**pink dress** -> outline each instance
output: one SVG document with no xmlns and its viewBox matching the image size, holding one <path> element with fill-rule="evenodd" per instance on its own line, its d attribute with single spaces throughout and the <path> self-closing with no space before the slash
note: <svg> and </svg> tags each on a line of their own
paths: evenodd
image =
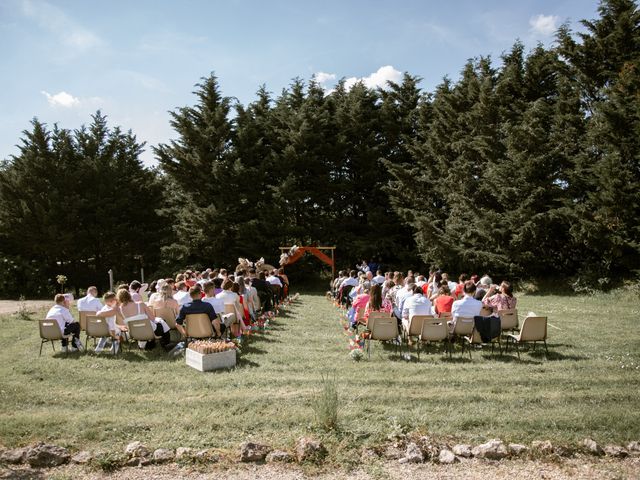
<svg viewBox="0 0 640 480">
<path fill-rule="evenodd" d="M 488 306 L 492 307 L 494 311 L 508 310 L 515 309 L 517 302 L 517 298 L 502 294 L 498 293 L 487 299 L 483 303 Z"/>
</svg>

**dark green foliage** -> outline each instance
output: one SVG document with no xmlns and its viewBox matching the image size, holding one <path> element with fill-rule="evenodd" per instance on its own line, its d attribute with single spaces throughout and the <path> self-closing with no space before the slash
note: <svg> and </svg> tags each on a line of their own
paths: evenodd
<svg viewBox="0 0 640 480">
<path fill-rule="evenodd" d="M 107 270 L 111 268 L 120 276 L 131 279 L 139 276 L 140 257 L 152 265 L 158 261 L 158 249 L 164 233 L 154 210 L 161 201 L 161 190 L 154 172 L 144 168 L 138 157 L 143 147 L 131 132 L 123 133 L 119 128 L 109 129 L 105 117 L 98 112 L 88 128 L 83 127 L 73 132 L 55 126 L 51 130 L 37 120 L 32 120 L 32 131 L 25 131 L 19 154 L 4 163 L 0 171 L 0 222 L 1 252 L 7 266 L 11 261 L 22 265 L 29 264 L 22 274 L 31 277 L 22 279 L 15 273 L 15 282 L 3 284 L 2 294 L 13 295 L 20 292 L 29 296 L 39 295 L 56 288 L 55 275 L 64 273 L 69 278 L 68 287 L 83 288 L 97 282 L 102 288 L 108 284 Z"/>
</svg>

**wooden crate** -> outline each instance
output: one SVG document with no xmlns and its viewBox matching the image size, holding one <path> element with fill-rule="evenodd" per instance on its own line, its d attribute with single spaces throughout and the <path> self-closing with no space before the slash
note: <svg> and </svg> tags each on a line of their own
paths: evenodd
<svg viewBox="0 0 640 480">
<path fill-rule="evenodd" d="M 203 354 L 187 348 L 185 356 L 186 362 L 187 365 L 200 371 L 210 371 L 218 369 L 231 368 L 235 367 L 236 363 L 236 349 L 231 349 L 224 352 L 207 354 Z"/>
</svg>

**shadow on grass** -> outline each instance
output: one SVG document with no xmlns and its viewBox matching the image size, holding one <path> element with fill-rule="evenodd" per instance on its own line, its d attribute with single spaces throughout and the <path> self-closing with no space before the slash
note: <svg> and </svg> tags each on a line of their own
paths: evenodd
<svg viewBox="0 0 640 480">
<path fill-rule="evenodd" d="M 243 370 L 241 369 L 255 368 L 260 367 L 260 363 L 248 359 L 243 356 L 241 356 L 237 363 L 236 367 L 234 368 L 238 369 Z"/>
<path fill-rule="evenodd" d="M 27 480 L 42 479 L 46 478 L 44 474 L 39 471 L 30 469 L 22 470 L 15 470 L 11 468 L 2 473 L 2 479 L 17 480 Z"/>
</svg>

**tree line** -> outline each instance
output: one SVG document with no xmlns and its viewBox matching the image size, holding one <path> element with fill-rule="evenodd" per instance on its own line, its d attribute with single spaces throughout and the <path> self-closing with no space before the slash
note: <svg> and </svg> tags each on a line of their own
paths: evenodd
<svg viewBox="0 0 640 480">
<path fill-rule="evenodd" d="M 297 79 L 275 97 L 263 85 L 248 106 L 224 95 L 214 73 L 196 85 L 194 104 L 170 112 L 176 140 L 151 147 L 159 163 L 155 168 L 144 167 L 138 156 L 145 146 L 130 132 L 108 126 L 105 116 L 97 112 L 89 126 L 73 131 L 44 125 L 36 119 L 20 140 L 19 153 L 0 165 L 0 294 L 11 295 L 25 290 L 37 294 L 52 288 L 54 275 L 64 272 L 74 286 L 97 282 L 112 267 L 122 279 L 135 277 L 142 264 L 149 274 L 167 274 L 185 266 L 235 265 L 238 256 L 276 261 L 280 244 L 335 244 L 344 266 L 372 257 L 393 268 L 422 268 L 434 264 L 451 271 L 486 272 L 518 278 L 562 277 L 605 287 L 615 279 L 637 274 L 640 264 L 640 11 L 633 0 L 603 0 L 596 19 L 582 22 L 584 29 L 576 34 L 566 24 L 559 29 L 553 47 L 537 46 L 528 52 L 519 40 L 497 61 L 485 56 L 467 61 L 456 81 L 446 78 L 430 93 L 419 88 L 420 79 L 406 72 L 401 82 L 372 90 L 360 82 L 347 89 L 343 79 L 329 94 L 317 81 Z"/>
</svg>

